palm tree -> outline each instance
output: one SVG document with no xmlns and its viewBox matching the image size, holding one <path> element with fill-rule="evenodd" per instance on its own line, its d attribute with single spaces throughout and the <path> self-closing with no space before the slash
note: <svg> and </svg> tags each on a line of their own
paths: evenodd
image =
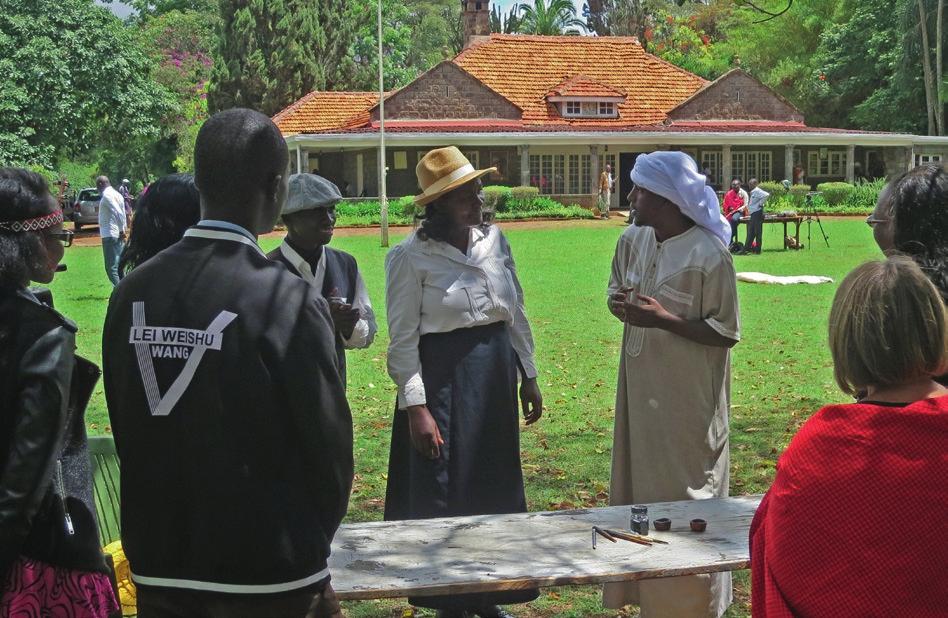
<svg viewBox="0 0 948 618">
<path fill-rule="evenodd" d="M 511 8 L 508 14 L 502 14 L 498 5 L 494 4 L 491 8 L 490 19 L 490 31 L 494 33 L 513 34 L 521 32 L 521 27 L 522 23 L 518 14 L 519 6 L 515 5 Z"/>
<path fill-rule="evenodd" d="M 522 3 L 517 7 L 520 14 L 521 26 L 521 32 L 532 34 L 549 35 L 572 34 L 580 34 L 579 28 L 584 28 L 584 22 L 577 18 L 575 7 L 570 0 L 534 0 L 533 5 Z"/>
</svg>

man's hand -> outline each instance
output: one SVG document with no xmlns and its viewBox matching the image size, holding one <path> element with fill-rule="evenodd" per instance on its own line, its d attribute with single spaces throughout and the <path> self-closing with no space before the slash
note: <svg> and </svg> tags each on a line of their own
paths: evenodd
<svg viewBox="0 0 948 618">
<path fill-rule="evenodd" d="M 673 316 L 654 298 L 638 294 L 628 294 L 624 305 L 625 313 L 625 321 L 631 325 L 643 328 L 665 328 Z M 640 304 L 632 302 L 633 298 L 638 300 Z"/>
<path fill-rule="evenodd" d="M 437 425 L 426 405 L 408 406 L 406 412 L 409 416 L 410 437 L 413 447 L 423 456 L 430 459 L 438 459 L 440 455 L 440 447 L 445 443 Z"/>
<path fill-rule="evenodd" d="M 350 304 L 346 303 L 339 295 L 340 294 L 337 288 L 333 288 L 330 293 L 329 304 L 330 312 L 336 329 L 347 339 L 351 337 L 356 324 L 361 317 L 361 311 Z"/>
<path fill-rule="evenodd" d="M 542 396 L 535 377 L 533 378 L 524 378 L 520 388 L 520 398 L 526 425 L 531 425 L 540 419 L 543 411 Z"/>
<path fill-rule="evenodd" d="M 624 323 L 626 320 L 625 304 L 627 296 L 627 292 L 624 287 L 609 297 L 607 303 L 610 312 L 618 319 Z"/>
</svg>

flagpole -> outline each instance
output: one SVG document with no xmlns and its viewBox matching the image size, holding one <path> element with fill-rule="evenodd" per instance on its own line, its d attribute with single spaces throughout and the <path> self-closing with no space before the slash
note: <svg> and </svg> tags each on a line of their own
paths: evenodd
<svg viewBox="0 0 948 618">
<path fill-rule="evenodd" d="M 388 208 L 386 188 L 386 161 L 384 115 L 384 92 L 383 69 L 383 40 L 382 17 L 382 0 L 378 0 L 378 57 L 379 79 L 379 188 L 381 237 L 381 247 L 389 247 L 388 220 Z"/>
</svg>

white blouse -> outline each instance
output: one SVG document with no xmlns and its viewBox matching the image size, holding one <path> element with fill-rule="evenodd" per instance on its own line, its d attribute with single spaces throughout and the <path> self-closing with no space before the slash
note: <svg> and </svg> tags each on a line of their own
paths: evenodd
<svg viewBox="0 0 948 618">
<path fill-rule="evenodd" d="M 427 403 L 418 348 L 421 334 L 444 332 L 502 321 L 509 324 L 512 344 L 527 378 L 536 378 L 533 337 L 524 309 L 523 295 L 508 242 L 498 227 L 492 225 L 486 231 L 472 227 L 467 255 L 446 242 L 420 239 L 413 233 L 389 252 L 386 258 L 386 301 L 390 338 L 388 354 L 388 371 L 398 388 L 398 408 Z"/>
</svg>

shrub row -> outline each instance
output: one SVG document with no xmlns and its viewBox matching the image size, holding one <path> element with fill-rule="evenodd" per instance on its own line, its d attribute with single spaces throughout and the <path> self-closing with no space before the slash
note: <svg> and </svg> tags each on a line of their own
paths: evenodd
<svg viewBox="0 0 948 618">
<path fill-rule="evenodd" d="M 834 214 L 868 214 L 873 210 L 879 193 L 886 182 L 880 179 L 855 185 L 843 182 L 830 182 L 817 185 L 818 194 L 812 198 L 812 206 L 819 212 Z M 759 187 L 771 194 L 766 206 L 767 210 L 771 212 L 801 209 L 806 205 L 806 196 L 810 191 L 809 185 L 793 185 L 788 189 L 778 182 L 762 182 Z"/>
<path fill-rule="evenodd" d="M 565 206 L 548 197 L 539 195 L 537 187 L 507 187 L 491 186 L 485 188 L 485 212 L 495 212 L 495 219 L 503 220 L 539 218 L 557 218 L 570 219 L 593 218 L 593 212 L 575 205 Z M 381 217 L 381 208 L 378 200 L 362 200 L 360 201 L 343 201 L 337 205 L 337 226 L 364 226 L 379 225 Z M 408 225 L 414 221 L 415 208 L 412 196 L 389 200 L 389 223 L 393 225 Z"/>
</svg>

